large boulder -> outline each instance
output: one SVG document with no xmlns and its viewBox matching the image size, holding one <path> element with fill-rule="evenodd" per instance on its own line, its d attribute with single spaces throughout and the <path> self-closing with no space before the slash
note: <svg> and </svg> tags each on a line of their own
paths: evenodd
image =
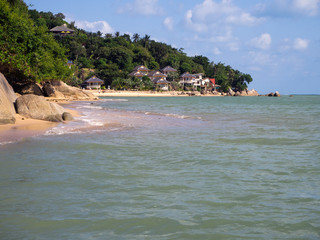
<svg viewBox="0 0 320 240">
<path fill-rule="evenodd" d="M 61 93 L 67 98 L 73 100 L 83 100 L 98 99 L 93 94 L 86 92 L 78 88 L 69 86 L 65 83 L 61 81 L 51 81 L 51 83 L 56 93 L 57 91 Z"/>
<path fill-rule="evenodd" d="M 29 84 L 24 87 L 23 88 L 20 92 L 22 95 L 28 94 L 32 94 L 40 96 L 43 96 L 43 94 L 41 86 L 37 83 L 31 83 Z"/>
<path fill-rule="evenodd" d="M 274 97 L 280 97 L 280 94 L 277 90 L 274 94 Z"/>
<path fill-rule="evenodd" d="M 55 96 L 55 90 L 51 83 L 49 82 L 45 82 L 43 85 L 42 90 L 45 97 L 51 97 Z"/>
<path fill-rule="evenodd" d="M 11 86 L 7 81 L 3 74 L 1 72 L 0 74 L 0 124 L 6 124 L 15 123 L 16 119 L 15 118 L 15 114 L 16 114 L 14 106 L 14 101 L 16 100 L 16 96 Z"/>
<path fill-rule="evenodd" d="M 230 88 L 228 90 L 228 95 L 231 96 L 235 96 L 235 92 Z"/>
<path fill-rule="evenodd" d="M 250 96 L 259 96 L 259 94 L 256 90 L 252 89 L 253 90 L 247 90 L 247 95 Z"/>
<path fill-rule="evenodd" d="M 16 105 L 17 113 L 25 117 L 30 118 L 49 121 L 56 122 L 61 122 L 63 121 L 62 116 L 63 112 L 65 112 L 64 108 L 57 104 L 52 102 L 48 102 L 43 96 L 39 96 L 31 94 L 26 94 L 28 95 L 23 95 L 16 100 Z"/>
</svg>

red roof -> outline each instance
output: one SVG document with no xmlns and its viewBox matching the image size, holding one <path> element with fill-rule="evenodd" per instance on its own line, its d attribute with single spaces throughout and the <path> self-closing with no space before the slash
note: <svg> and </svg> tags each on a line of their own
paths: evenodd
<svg viewBox="0 0 320 240">
<path fill-rule="evenodd" d="M 215 78 L 209 78 L 210 80 L 213 84 L 214 86 L 215 84 Z"/>
</svg>

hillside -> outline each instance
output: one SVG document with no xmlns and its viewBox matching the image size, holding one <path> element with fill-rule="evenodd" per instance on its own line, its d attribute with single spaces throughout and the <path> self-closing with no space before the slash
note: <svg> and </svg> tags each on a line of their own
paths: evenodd
<svg viewBox="0 0 320 240">
<path fill-rule="evenodd" d="M 51 79 L 60 79 L 72 85 L 78 85 L 86 78 L 95 75 L 104 80 L 106 86 L 121 81 L 125 83 L 130 80 L 127 75 L 138 65 L 144 65 L 151 69 L 158 69 L 169 65 L 178 70 L 177 74 L 169 77 L 173 85 L 180 74 L 185 72 L 196 73 L 203 73 L 208 77 L 213 77 L 225 92 L 230 87 L 236 90 L 242 90 L 247 88 L 247 84 L 252 81 L 251 76 L 222 63 L 215 63 L 204 56 L 187 56 L 182 48 L 176 49 L 165 43 L 152 40 L 149 35 L 141 36 L 116 33 L 104 35 L 100 32 L 94 33 L 75 28 L 75 22 L 67 23 L 62 13 L 54 14 L 50 12 L 39 12 L 35 10 L 30 10 L 22 0 L 0 0 L 0 7 L 5 10 L 0 13 L 0 48 L 2 52 L 0 56 L 0 71 L 4 73 L 12 85 L 16 86 L 19 81 L 41 81 Z M 72 35 L 61 36 L 49 33 L 49 29 L 66 23 L 69 28 L 76 30 Z M 70 70 L 66 65 L 67 59 L 74 63 Z M 90 74 L 83 74 L 83 69 L 94 69 Z"/>
</svg>

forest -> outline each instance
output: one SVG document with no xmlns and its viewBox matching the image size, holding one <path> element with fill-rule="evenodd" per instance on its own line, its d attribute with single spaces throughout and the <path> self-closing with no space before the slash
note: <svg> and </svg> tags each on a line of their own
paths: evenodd
<svg viewBox="0 0 320 240">
<path fill-rule="evenodd" d="M 215 63 L 204 56 L 187 56 L 183 48 L 174 48 L 165 43 L 155 41 L 148 35 L 140 36 L 137 32 L 132 36 L 118 32 L 103 35 L 100 31 L 93 33 L 77 28 L 75 22 L 66 22 L 63 13 L 41 12 L 30 8 L 21 0 L 0 0 L 0 70 L 7 78 L 12 85 L 17 86 L 30 82 L 39 82 L 54 79 L 62 80 L 71 85 L 78 86 L 86 79 L 94 75 L 105 81 L 105 85 L 114 87 L 125 86 L 129 88 L 150 89 L 154 87 L 147 78 L 143 82 L 127 77 L 136 65 L 144 65 L 152 70 L 157 70 L 169 65 L 178 70 L 177 74 L 168 77 L 172 85 L 178 87 L 178 82 L 179 75 L 185 72 L 196 73 L 203 73 L 206 77 L 215 78 L 217 84 L 221 85 L 222 91 L 227 91 L 229 87 L 235 90 L 244 90 L 252 80 L 251 76 L 221 62 Z M 72 35 L 63 36 L 53 34 L 48 31 L 54 27 L 64 24 L 75 31 Z M 68 60 L 74 62 L 70 69 L 66 64 Z"/>
</svg>

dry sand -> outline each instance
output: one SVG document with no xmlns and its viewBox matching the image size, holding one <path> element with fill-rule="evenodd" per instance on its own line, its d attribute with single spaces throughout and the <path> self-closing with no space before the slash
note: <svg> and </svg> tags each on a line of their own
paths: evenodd
<svg viewBox="0 0 320 240">
<path fill-rule="evenodd" d="M 92 93 L 96 96 L 100 97 L 104 96 L 105 97 L 163 97 L 182 96 L 188 96 L 186 93 L 182 94 L 180 93 L 182 92 L 172 91 L 157 92 L 155 91 L 124 91 L 104 90 L 100 90 L 102 91 L 95 90 L 91 90 L 91 94 Z"/>
</svg>

